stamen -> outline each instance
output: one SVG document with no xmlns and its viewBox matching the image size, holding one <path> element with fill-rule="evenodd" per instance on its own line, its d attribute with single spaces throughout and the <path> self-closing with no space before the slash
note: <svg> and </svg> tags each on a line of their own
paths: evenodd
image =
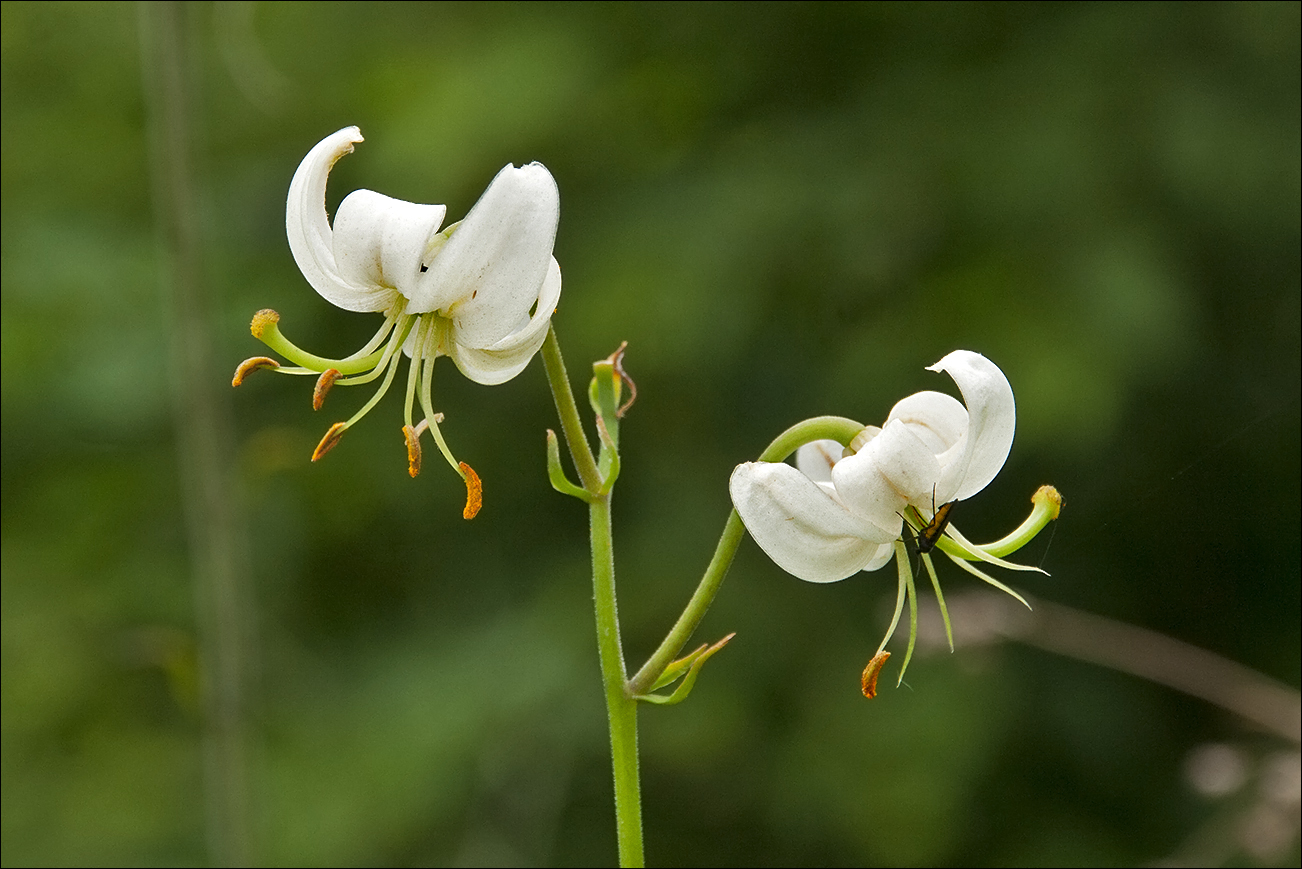
<svg viewBox="0 0 1302 869">
<path fill-rule="evenodd" d="M 314 389 L 312 404 L 314 411 L 320 410 L 328 393 L 340 374 L 339 370 L 335 368 L 329 368 L 323 372 L 318 379 Z"/>
<path fill-rule="evenodd" d="M 414 478 L 419 475 L 421 468 L 422 451 L 419 441 L 419 431 L 409 425 L 404 425 L 402 429 L 406 443 L 409 466 L 409 476 Z"/>
<path fill-rule="evenodd" d="M 254 371 L 265 368 L 274 370 L 280 367 L 280 363 L 268 357 L 259 356 L 247 359 L 240 363 L 236 370 L 232 379 L 232 387 L 238 387 Z"/>
<path fill-rule="evenodd" d="M 349 423 L 338 422 L 331 426 L 314 451 L 311 459 L 312 463 L 317 461 L 337 445 L 341 438 L 343 433 L 348 429 Z"/>
<path fill-rule="evenodd" d="M 348 361 L 366 356 L 377 350 L 388 337 L 390 332 L 401 319 L 407 301 L 400 298 L 399 302 L 386 312 L 384 321 L 381 327 L 364 346 L 344 359 Z"/>
<path fill-rule="evenodd" d="M 473 519 L 482 508 L 482 485 L 479 477 L 472 467 L 465 462 L 461 462 L 458 467 L 464 478 L 467 490 L 467 500 L 463 512 L 463 518 L 467 520 Z"/>
<path fill-rule="evenodd" d="M 432 378 L 435 356 L 432 354 L 423 359 L 420 396 L 421 407 L 425 414 L 427 423 L 440 451 L 448 462 L 464 480 L 465 475 L 461 468 L 460 463 L 454 458 L 441 433 L 439 425 L 443 420 L 443 414 L 433 412 L 432 405 Z"/>
<path fill-rule="evenodd" d="M 878 651 L 868 663 L 863 672 L 861 680 L 862 694 L 869 699 L 873 699 L 877 694 L 877 681 L 881 671 L 889 658 L 891 657 L 891 653 L 886 651 Z"/>
<path fill-rule="evenodd" d="M 384 368 L 385 377 L 381 385 L 364 406 L 347 421 L 347 425 L 351 426 L 358 421 L 370 411 L 387 392 L 390 387 L 399 364 L 400 357 L 392 356 Z"/>
<path fill-rule="evenodd" d="M 409 371 L 404 408 L 404 419 L 406 426 L 411 427 L 413 423 L 413 410 L 419 377 L 421 357 L 420 352 L 426 326 L 423 319 L 417 327 L 417 333 L 413 347 L 414 354 L 409 364 Z"/>
<path fill-rule="evenodd" d="M 912 569 L 907 549 L 903 543 L 897 540 L 895 546 L 898 575 L 898 588 L 897 601 L 891 623 L 877 651 L 882 651 L 893 636 L 901 616 L 906 595 L 906 584 L 912 577 Z"/>
<path fill-rule="evenodd" d="M 340 381 L 340 385 L 360 385 L 372 381 L 384 371 L 392 358 L 401 352 L 401 348 L 411 329 L 419 320 L 419 316 L 412 316 L 404 319 L 393 331 L 389 338 L 388 342 L 382 351 L 377 351 L 371 356 L 378 356 L 378 361 L 364 369 L 356 369 L 365 373 L 357 373 Z M 340 365 L 346 364 L 340 360 Z"/>
</svg>

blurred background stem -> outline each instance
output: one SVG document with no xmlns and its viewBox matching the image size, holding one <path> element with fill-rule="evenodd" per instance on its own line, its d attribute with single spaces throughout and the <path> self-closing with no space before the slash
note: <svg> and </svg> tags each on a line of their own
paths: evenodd
<svg viewBox="0 0 1302 869">
<path fill-rule="evenodd" d="M 139 5 L 143 81 L 150 133 L 150 166 L 164 305 L 169 310 L 171 339 L 169 353 L 176 450 L 188 537 L 198 637 L 198 662 L 202 701 L 206 832 L 210 861 L 225 867 L 251 863 L 244 701 L 246 629 L 242 584 L 244 545 L 231 490 L 230 462 L 224 446 L 230 442 L 223 378 L 213 364 L 198 193 L 191 145 L 192 113 L 197 105 L 190 3 L 148 2 Z"/>
</svg>

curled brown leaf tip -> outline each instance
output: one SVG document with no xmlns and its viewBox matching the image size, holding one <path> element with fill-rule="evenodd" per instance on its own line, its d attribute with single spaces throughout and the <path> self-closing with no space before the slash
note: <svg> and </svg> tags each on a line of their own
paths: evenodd
<svg viewBox="0 0 1302 869">
<path fill-rule="evenodd" d="M 247 359 L 240 363 L 236 370 L 232 379 L 232 387 L 238 387 L 254 371 L 261 369 L 275 369 L 280 367 L 280 363 L 268 357 L 259 356 Z"/>
<path fill-rule="evenodd" d="M 637 389 L 634 382 L 623 366 L 623 360 L 628 342 L 624 340 L 619 347 L 608 358 L 623 383 L 627 385 L 629 392 L 629 397 L 617 410 L 616 417 L 622 419 L 626 412 L 631 408 L 637 397 Z"/>
</svg>

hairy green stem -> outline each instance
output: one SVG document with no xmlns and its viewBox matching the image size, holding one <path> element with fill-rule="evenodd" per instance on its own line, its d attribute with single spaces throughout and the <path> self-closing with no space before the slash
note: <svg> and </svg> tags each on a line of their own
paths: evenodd
<svg viewBox="0 0 1302 869">
<path fill-rule="evenodd" d="M 594 600 L 601 670 L 607 707 L 611 742 L 619 857 L 622 867 L 642 867 L 644 863 L 637 736 L 637 702 L 626 690 L 626 681 L 617 610 L 611 529 L 610 496 L 605 494 L 590 503 L 590 529 L 593 564 Z"/>
<path fill-rule="evenodd" d="M 549 383 L 569 450 L 589 504 L 595 617 L 602 679 L 607 706 L 611 745 L 619 860 L 622 867 L 642 867 L 644 863 L 637 736 L 637 701 L 626 691 L 626 673 L 619 628 L 614 568 L 610 497 L 585 436 L 554 328 L 550 328 L 542 353 Z"/>
</svg>

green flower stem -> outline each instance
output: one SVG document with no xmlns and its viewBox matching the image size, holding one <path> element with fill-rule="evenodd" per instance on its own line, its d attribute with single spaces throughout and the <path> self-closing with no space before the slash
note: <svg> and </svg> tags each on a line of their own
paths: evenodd
<svg viewBox="0 0 1302 869">
<path fill-rule="evenodd" d="M 604 693 L 606 697 L 611 743 L 619 860 L 623 867 L 642 867 L 644 862 L 637 739 L 637 701 L 625 691 L 626 675 L 619 629 L 615 581 L 609 491 L 603 491 L 603 481 L 583 431 L 554 328 L 550 328 L 542 350 L 545 368 L 570 453 L 589 503 L 595 616 Z"/>
<path fill-rule="evenodd" d="M 554 326 L 550 326 L 542 351 L 544 365 L 569 451 L 583 487 L 591 493 L 597 493 L 601 485 L 601 478 L 594 458 L 584 432 L 559 345 Z"/>
<path fill-rule="evenodd" d="M 620 637 L 615 586 L 609 494 L 593 500 L 590 505 L 590 529 L 593 563 L 594 599 L 601 671 L 607 704 L 611 743 L 619 858 L 621 867 L 642 867 L 644 862 L 637 735 L 637 701 L 625 691 L 626 676 Z"/>
<path fill-rule="evenodd" d="M 676 623 L 657 649 L 628 684 L 628 692 L 633 695 L 647 694 L 663 672 L 686 644 L 709 608 L 725 577 L 745 532 L 744 527 L 736 511 L 732 509 L 712 558 L 698 586 Z M 784 460 L 804 444 L 821 439 L 834 439 L 846 445 L 865 428 L 862 424 L 843 417 L 825 416 L 802 421 L 783 432 L 760 455 L 759 461 L 779 462 Z"/>
<path fill-rule="evenodd" d="M 863 424 L 847 418 L 834 416 L 822 416 L 801 421 L 780 434 L 761 454 L 758 461 L 769 462 L 780 462 L 785 460 L 801 446 L 816 440 L 825 439 L 835 440 L 847 446 L 865 427 Z"/>
</svg>

